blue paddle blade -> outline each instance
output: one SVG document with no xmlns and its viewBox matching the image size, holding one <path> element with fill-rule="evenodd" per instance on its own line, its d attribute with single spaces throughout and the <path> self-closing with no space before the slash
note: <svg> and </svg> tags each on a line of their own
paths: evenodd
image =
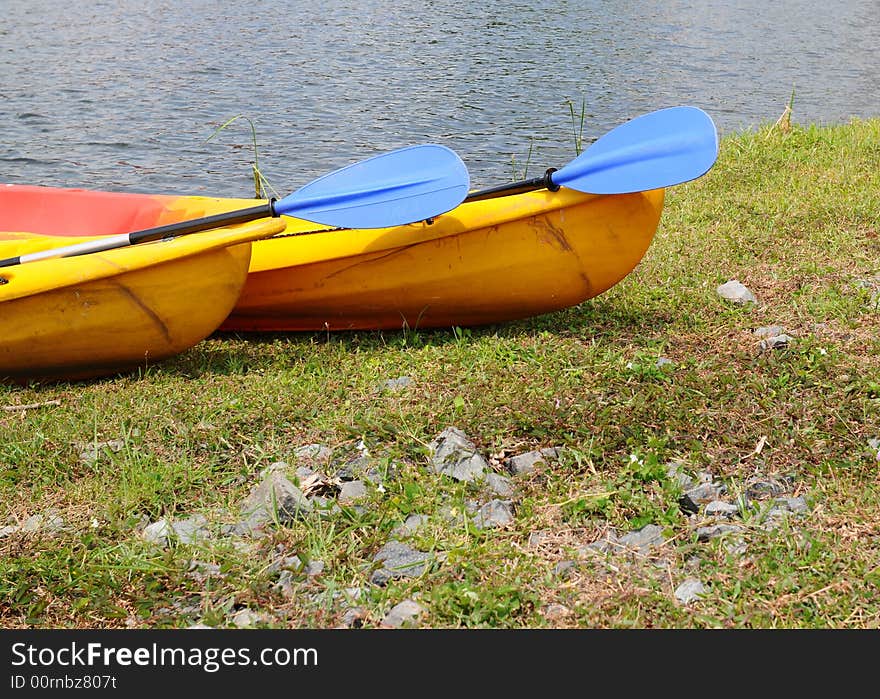
<svg viewBox="0 0 880 699">
<path fill-rule="evenodd" d="M 581 191 L 597 194 L 629 193 L 667 187 L 698 178 L 707 172 L 715 162 L 718 152 L 718 135 L 712 119 L 703 111 L 694 107 L 683 106 L 663 109 L 640 116 L 617 127 L 600 138 L 578 157 L 551 175 L 552 183 Z"/>
<path fill-rule="evenodd" d="M 408 147 L 377 156 L 340 169 L 313 181 L 274 204 L 276 213 L 289 215 L 325 225 L 347 228 L 379 228 L 406 224 L 434 217 L 455 208 L 464 200 L 469 188 L 469 177 L 466 167 L 456 153 L 441 145 L 427 144 Z"/>
</svg>

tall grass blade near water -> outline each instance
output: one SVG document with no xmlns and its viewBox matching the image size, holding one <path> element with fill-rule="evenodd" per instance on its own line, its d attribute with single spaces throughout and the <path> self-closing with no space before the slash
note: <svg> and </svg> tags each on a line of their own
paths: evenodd
<svg viewBox="0 0 880 699">
<path fill-rule="evenodd" d="M 243 114 L 239 114 L 229 119 L 220 126 L 206 139 L 206 142 L 211 140 L 223 131 L 240 119 L 247 121 L 250 127 L 254 154 L 254 161 L 251 165 L 254 185 L 255 198 L 268 198 L 267 189 L 275 198 L 280 198 L 281 196 L 264 176 L 259 165 L 259 156 L 256 129 L 256 127 L 252 119 Z"/>
<path fill-rule="evenodd" d="M 580 155 L 583 150 L 583 135 L 586 116 L 585 99 L 582 100 L 581 106 L 579 112 L 575 114 L 574 103 L 569 99 L 564 103 L 568 106 L 571 120 L 572 132 L 574 142 L 575 154 Z"/>
</svg>

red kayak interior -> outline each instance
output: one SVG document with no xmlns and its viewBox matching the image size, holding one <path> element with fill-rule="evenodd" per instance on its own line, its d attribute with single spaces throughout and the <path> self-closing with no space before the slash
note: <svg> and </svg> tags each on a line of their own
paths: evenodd
<svg viewBox="0 0 880 699">
<path fill-rule="evenodd" d="M 169 209 L 179 196 L 108 192 L 23 185 L 0 184 L 0 231 L 30 232 L 45 235 L 78 236 L 115 235 L 176 222 L 177 218 Z"/>
</svg>

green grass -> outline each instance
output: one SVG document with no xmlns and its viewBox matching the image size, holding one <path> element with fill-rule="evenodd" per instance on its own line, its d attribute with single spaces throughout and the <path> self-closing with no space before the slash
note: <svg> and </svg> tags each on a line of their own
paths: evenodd
<svg viewBox="0 0 880 699">
<path fill-rule="evenodd" d="M 344 590 L 359 587 L 365 626 L 377 626 L 393 604 L 410 597 L 424 607 L 423 627 L 877 627 L 880 623 L 880 465 L 866 444 L 880 435 L 880 312 L 863 282 L 880 276 L 880 120 L 833 127 L 775 126 L 723 138 L 718 163 L 704 178 L 669 189 L 660 228 L 641 264 L 617 286 L 591 301 L 554 314 L 487 328 L 339 334 L 217 335 L 174 359 L 139 373 L 86 383 L 0 388 L 0 406 L 59 400 L 60 405 L 0 414 L 0 518 L 18 521 L 53 508 L 65 519 L 65 531 L 0 537 L 0 626 L 184 627 L 199 620 L 222 626 L 242 606 L 265 614 L 269 626 L 333 627 L 346 611 Z M 342 460 L 356 458 L 358 441 L 370 450 L 372 467 L 386 474 L 381 490 L 370 484 L 362 509 L 351 507 L 275 529 L 243 544 L 221 537 L 196 545 L 151 546 L 137 534 L 145 522 L 203 513 L 218 524 L 234 522 L 239 504 L 267 465 L 282 459 L 294 465 L 297 446 L 324 443 Z M 743 520 L 745 553 L 732 552 L 729 538 L 700 542 L 677 503 L 681 492 L 663 466 L 676 458 L 726 484 L 732 502 L 751 476 L 791 477 L 792 493 L 806 496 L 811 512 L 767 532 L 758 513 Z M 427 444 L 449 424 L 464 430 L 486 457 L 547 446 L 567 446 L 564 457 L 516 480 L 515 523 L 503 529 L 477 530 L 469 520 L 468 508 L 489 498 L 479 486 L 454 482 L 428 469 Z M 383 588 L 369 584 L 373 558 L 398 524 L 416 512 L 429 520 L 407 543 L 436 556 L 421 577 L 394 579 Z M 663 527 L 667 542 L 643 557 L 584 552 L 611 528 L 623 533 L 651 523 Z M 291 555 L 325 564 L 320 575 L 292 572 L 293 598 L 277 589 L 272 561 Z M 735 277 L 752 289 L 760 303 L 739 308 L 719 300 L 715 287 Z M 787 349 L 761 352 L 752 329 L 779 324 L 795 339 Z M 672 592 L 687 577 L 699 577 L 710 593 L 692 605 L 678 604 Z M 399 392 L 376 391 L 377 383 L 406 374 L 413 382 Z M 194 574 L 193 560 L 218 566 L 219 574 Z M 90 460 L 84 450 L 117 439 Z M 557 566 L 573 559 L 579 563 L 563 575 Z M 673 367 L 657 368 L 660 355 L 674 361 Z"/>
</svg>

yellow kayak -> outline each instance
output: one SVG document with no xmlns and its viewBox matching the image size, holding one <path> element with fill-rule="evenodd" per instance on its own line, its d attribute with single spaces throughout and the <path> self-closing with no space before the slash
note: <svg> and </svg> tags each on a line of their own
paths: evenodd
<svg viewBox="0 0 880 699">
<path fill-rule="evenodd" d="M 146 243 L 73 257 L 45 259 L 0 269 L 0 381 L 70 380 L 88 378 L 143 367 L 186 350 L 216 330 L 237 301 L 246 278 L 253 240 L 279 233 L 285 225 L 277 219 L 265 219 L 258 222 L 179 237 L 172 240 Z M 16 256 L 82 240 L 77 238 L 9 232 L 0 234 L 0 258 Z"/>
<path fill-rule="evenodd" d="M 330 230 L 306 221 L 282 216 L 284 233 L 254 242 L 247 278 L 240 296 L 219 328 L 240 331 L 295 331 L 421 328 L 484 325 L 537 315 L 569 307 L 602 293 L 624 278 L 641 260 L 655 235 L 664 203 L 664 189 L 627 194 L 587 195 L 564 187 L 556 192 L 542 190 L 469 202 L 431 220 L 392 228 Z M 0 187 L 0 230 L 23 230 L 52 235 L 116 234 L 254 206 L 258 200 L 162 195 L 128 194 L 7 185 Z M 53 215 L 42 221 L 34 212 L 53 212 L 69 208 L 69 229 Z"/>
<path fill-rule="evenodd" d="M 330 231 L 297 236 L 271 238 L 255 243 L 248 278 L 239 300 L 221 330 L 331 330 L 424 328 L 484 325 L 533 316 L 576 305 L 609 289 L 627 275 L 641 260 L 656 232 L 664 199 L 664 190 L 608 196 L 595 196 L 564 188 L 555 193 L 545 190 L 467 203 L 431 221 L 388 229 Z M 289 219 L 286 234 L 316 229 L 314 224 Z"/>
</svg>

